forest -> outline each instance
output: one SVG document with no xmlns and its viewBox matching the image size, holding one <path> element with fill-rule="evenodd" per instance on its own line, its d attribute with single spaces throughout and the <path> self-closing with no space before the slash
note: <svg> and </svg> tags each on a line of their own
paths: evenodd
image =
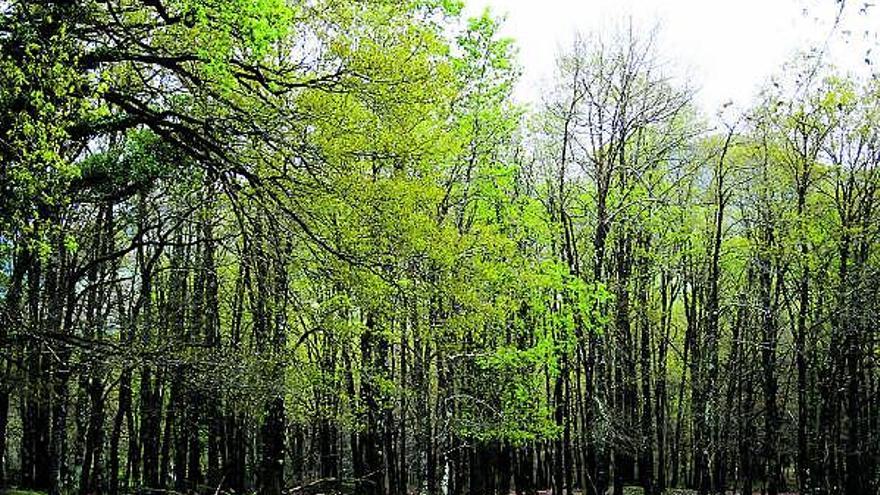
<svg viewBox="0 0 880 495">
<path fill-rule="evenodd" d="M 0 493 L 109 494 L 593 495 L 715 493 L 878 494 L 880 482 L 880 79 L 843 73 L 816 48 L 791 57 L 744 110 L 708 115 L 695 104 L 696 90 L 667 63 L 652 31 L 633 28 L 581 35 L 559 52 L 555 71 L 535 105 L 519 104 L 512 95 L 521 71 L 516 41 L 501 35 L 501 19 L 488 12 L 468 19 L 457 0 L 2 0 L 0 4 Z"/>
</svg>

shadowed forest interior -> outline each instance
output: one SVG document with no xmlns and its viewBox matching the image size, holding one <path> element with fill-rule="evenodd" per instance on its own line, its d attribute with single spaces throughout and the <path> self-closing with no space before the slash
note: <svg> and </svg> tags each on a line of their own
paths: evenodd
<svg viewBox="0 0 880 495">
<path fill-rule="evenodd" d="M 660 52 L 657 31 L 625 23 L 601 33 L 584 33 L 562 49 L 536 103 L 520 104 L 512 95 L 521 71 L 516 42 L 499 34 L 503 21 L 489 13 L 469 19 L 455 0 L 80 0 L 4 0 L 0 2 L 0 491 L 82 495 L 131 493 L 431 495 L 742 493 L 880 494 L 880 79 L 837 70 L 821 48 L 805 47 L 764 84 L 748 107 L 705 112 L 695 103 L 695 86 Z"/>
</svg>

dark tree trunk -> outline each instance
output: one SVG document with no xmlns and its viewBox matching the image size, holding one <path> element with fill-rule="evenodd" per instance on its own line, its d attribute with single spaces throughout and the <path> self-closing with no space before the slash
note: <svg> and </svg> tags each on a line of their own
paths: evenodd
<svg viewBox="0 0 880 495">
<path fill-rule="evenodd" d="M 781 476 L 776 442 L 778 441 L 778 408 L 777 395 L 776 360 L 777 333 L 775 312 L 776 308 L 772 301 L 773 271 L 773 265 L 767 254 L 761 254 L 758 259 L 759 287 L 761 315 L 764 406 L 766 411 L 764 415 L 764 442 L 765 480 L 767 484 L 767 491 L 769 495 L 777 495 L 779 491 L 778 482 Z M 765 226 L 763 249 L 769 250 L 773 245 L 772 227 Z"/>
<path fill-rule="evenodd" d="M 654 470 L 654 445 L 655 435 L 653 422 L 654 414 L 652 407 L 652 384 L 651 328 L 647 313 L 648 309 L 647 282 L 649 268 L 642 263 L 641 269 L 647 272 L 639 277 L 638 305 L 641 309 L 639 323 L 641 327 L 640 352 L 641 387 L 642 412 L 641 421 L 642 433 L 639 463 L 639 471 L 640 483 L 643 488 L 645 495 L 655 495 Z M 646 240 L 642 249 L 647 253 L 648 248 Z"/>
<path fill-rule="evenodd" d="M 0 340 L 5 346 L 9 336 L 18 333 L 22 319 L 20 313 L 24 279 L 31 262 L 30 252 L 21 250 L 16 253 L 0 317 Z M 10 383 L 11 363 L 10 359 L 3 359 L 0 363 L 0 489 L 8 486 L 7 447 L 10 394 L 13 385 Z"/>
</svg>

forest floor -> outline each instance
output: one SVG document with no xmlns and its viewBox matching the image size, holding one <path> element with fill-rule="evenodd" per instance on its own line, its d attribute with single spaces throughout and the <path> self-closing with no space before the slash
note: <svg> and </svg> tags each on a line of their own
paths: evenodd
<svg viewBox="0 0 880 495">
<path fill-rule="evenodd" d="M 43 492 L 22 490 L 10 489 L 8 490 L 0 490 L 0 495 L 47 495 Z M 698 491 L 690 489 L 673 488 L 665 490 L 664 495 L 696 495 Z M 635 486 L 626 486 L 624 489 L 624 495 L 643 495 L 643 491 L 641 487 Z M 536 495 L 552 495 L 552 490 L 539 490 Z M 778 495 L 798 495 L 798 492 L 785 492 Z M 728 491 L 725 495 L 740 495 L 740 492 Z M 761 491 L 755 491 L 752 495 L 762 495 Z M 573 495 L 582 495 L 581 491 L 575 491 Z M 166 492 L 170 494 L 175 492 Z"/>
<path fill-rule="evenodd" d="M 676 488 L 670 488 L 665 491 L 663 495 L 697 495 L 697 491 L 692 489 Z M 639 486 L 624 486 L 624 495 L 643 495 L 643 489 Z M 536 495 L 551 495 L 553 491 L 549 490 L 539 490 Z M 739 491 L 732 491 L 728 490 L 725 495 L 741 495 Z M 780 492 L 780 495 L 799 495 L 798 492 Z M 751 495 L 763 495 L 761 491 L 756 491 Z M 581 491 L 575 491 L 573 495 L 582 495 Z M 608 493 L 610 494 L 611 490 L 609 489 Z"/>
</svg>

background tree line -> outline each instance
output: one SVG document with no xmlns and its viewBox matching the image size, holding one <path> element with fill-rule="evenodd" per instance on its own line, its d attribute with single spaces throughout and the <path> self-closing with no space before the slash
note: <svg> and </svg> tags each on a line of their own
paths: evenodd
<svg viewBox="0 0 880 495">
<path fill-rule="evenodd" d="M 840 76 L 813 53 L 782 69 L 749 111 L 706 119 L 693 107 L 693 92 L 660 63 L 653 34 L 628 29 L 579 39 L 558 58 L 557 72 L 536 109 L 519 108 L 510 97 L 518 73 L 513 42 L 498 35 L 499 23 L 488 14 L 463 21 L 459 2 L 439 0 L 367 1 L 12 0 L 0 7 L 0 486 L 59 493 L 182 492 L 264 493 L 349 491 L 365 495 L 419 493 L 623 493 L 624 485 L 639 485 L 650 495 L 685 486 L 704 492 L 875 493 L 880 487 L 878 358 L 880 91 L 876 81 Z"/>
</svg>

